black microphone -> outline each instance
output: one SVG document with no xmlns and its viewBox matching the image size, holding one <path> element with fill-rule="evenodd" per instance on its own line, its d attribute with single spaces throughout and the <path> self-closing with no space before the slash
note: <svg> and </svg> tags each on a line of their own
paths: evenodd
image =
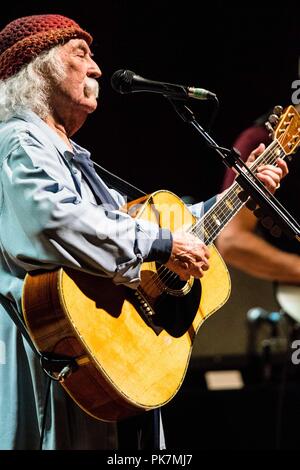
<svg viewBox="0 0 300 470">
<path fill-rule="evenodd" d="M 129 70 L 118 70 L 111 76 L 111 85 L 114 90 L 122 94 L 138 92 L 149 92 L 161 94 L 169 98 L 184 100 L 191 98 L 202 100 L 216 99 L 216 94 L 202 88 L 191 87 L 168 83 L 149 80 L 142 77 Z"/>
</svg>

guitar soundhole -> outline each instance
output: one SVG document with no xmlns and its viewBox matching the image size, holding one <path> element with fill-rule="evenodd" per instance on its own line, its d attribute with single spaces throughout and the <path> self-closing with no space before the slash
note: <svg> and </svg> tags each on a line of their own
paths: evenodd
<svg viewBox="0 0 300 470">
<path fill-rule="evenodd" d="M 159 270 L 158 272 L 158 276 L 160 281 L 170 290 L 179 290 L 183 289 L 186 283 L 186 281 L 181 280 L 179 276 L 176 274 L 168 270 L 168 274 L 159 274 Z"/>
<path fill-rule="evenodd" d="M 189 293 L 192 287 L 194 280 L 195 279 L 191 278 L 187 281 L 181 280 L 179 276 L 173 272 L 160 265 L 156 263 L 157 274 L 158 278 L 158 285 L 160 286 L 161 290 L 170 295 L 181 297 Z"/>
<path fill-rule="evenodd" d="M 155 315 L 152 316 L 151 319 L 156 327 L 160 327 L 166 330 L 171 336 L 180 337 L 188 331 L 193 321 L 198 310 L 201 298 L 201 282 L 197 279 L 193 280 L 186 294 L 177 296 L 166 291 L 156 300 L 154 307 Z M 182 281 L 177 275 L 177 283 L 173 282 L 171 284 L 173 293 L 175 290 L 174 285 L 181 293 L 187 284 L 187 281 Z"/>
</svg>

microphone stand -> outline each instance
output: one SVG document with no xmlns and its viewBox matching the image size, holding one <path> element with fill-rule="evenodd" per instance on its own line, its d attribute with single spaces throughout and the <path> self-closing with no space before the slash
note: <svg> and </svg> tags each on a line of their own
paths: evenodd
<svg viewBox="0 0 300 470">
<path fill-rule="evenodd" d="M 172 105 L 177 114 L 187 123 L 193 126 L 204 139 L 210 148 L 213 148 L 221 157 L 224 164 L 230 168 L 234 168 L 238 174 L 236 181 L 254 201 L 260 208 L 268 213 L 284 233 L 290 238 L 295 238 L 300 242 L 300 227 L 297 222 L 273 195 L 252 172 L 234 149 L 230 150 L 219 146 L 197 121 L 192 111 L 185 105 L 183 100 L 177 100 L 164 95 Z"/>
</svg>

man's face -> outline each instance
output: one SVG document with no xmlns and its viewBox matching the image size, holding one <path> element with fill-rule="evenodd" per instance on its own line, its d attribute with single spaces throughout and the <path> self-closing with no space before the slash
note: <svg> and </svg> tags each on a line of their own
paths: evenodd
<svg viewBox="0 0 300 470">
<path fill-rule="evenodd" d="M 86 41 L 79 39 L 72 39 L 60 48 L 59 55 L 65 67 L 65 77 L 58 85 L 60 91 L 64 98 L 63 103 L 64 107 L 69 102 L 71 107 L 77 106 L 82 111 L 89 113 L 93 112 L 97 108 L 98 84 L 96 80 L 102 75 L 101 71 L 92 58 L 92 54 Z"/>
</svg>

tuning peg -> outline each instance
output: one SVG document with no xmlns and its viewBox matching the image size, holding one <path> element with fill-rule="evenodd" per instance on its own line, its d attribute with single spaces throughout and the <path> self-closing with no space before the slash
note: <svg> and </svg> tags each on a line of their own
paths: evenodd
<svg viewBox="0 0 300 470">
<path fill-rule="evenodd" d="M 276 114 L 271 114 L 268 119 L 268 120 L 271 124 L 273 127 L 273 125 L 277 125 L 277 124 L 279 120 L 279 116 Z"/>
<path fill-rule="evenodd" d="M 281 116 L 281 115 L 283 111 L 283 107 L 279 105 L 276 105 L 273 110 L 273 113 L 277 115 L 278 117 Z"/>
<path fill-rule="evenodd" d="M 268 120 L 266 123 L 265 121 L 265 127 L 267 130 L 269 134 L 269 137 L 272 138 L 274 137 L 274 130 L 272 126 Z"/>
</svg>

